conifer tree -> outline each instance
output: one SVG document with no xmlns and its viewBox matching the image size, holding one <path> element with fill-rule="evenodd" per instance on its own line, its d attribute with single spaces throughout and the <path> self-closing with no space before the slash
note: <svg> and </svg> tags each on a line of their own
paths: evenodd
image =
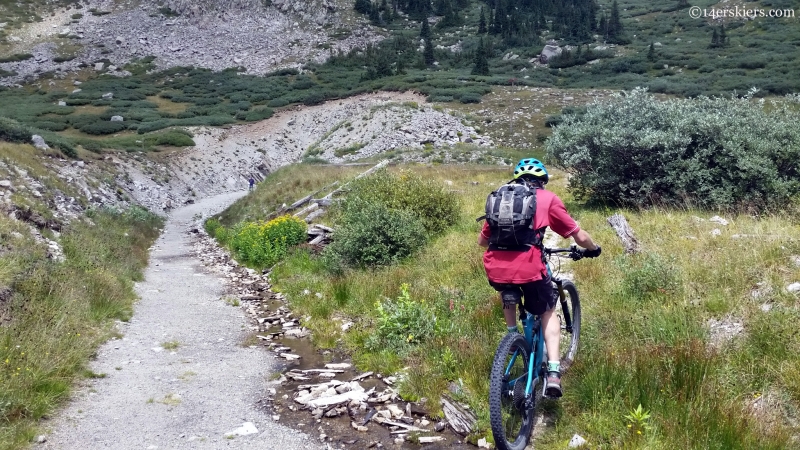
<svg viewBox="0 0 800 450">
<path fill-rule="evenodd" d="M 435 59 L 432 42 L 431 43 L 431 38 L 427 38 L 425 41 L 423 53 L 423 59 L 426 66 L 430 66 L 434 64 Z"/>
<path fill-rule="evenodd" d="M 722 24 L 720 28 L 719 39 L 719 46 L 721 47 L 725 47 L 728 43 L 728 39 L 725 31 L 724 24 Z"/>
<path fill-rule="evenodd" d="M 651 41 L 651 43 L 648 50 L 647 57 L 648 61 L 654 62 L 656 59 L 654 44 Z"/>
<path fill-rule="evenodd" d="M 485 34 L 487 31 L 485 14 L 484 13 L 484 8 L 485 7 L 481 6 L 479 23 L 478 30 L 478 34 Z"/>
<path fill-rule="evenodd" d="M 426 18 L 422 20 L 422 25 L 420 35 L 420 37 L 426 40 L 427 41 L 429 41 L 431 37 L 431 32 L 428 20 Z"/>
<path fill-rule="evenodd" d="M 608 34 L 608 22 L 606 17 L 604 13 L 603 13 L 600 18 L 598 23 L 598 27 L 597 28 L 599 33 L 605 38 L 607 38 Z"/>
<path fill-rule="evenodd" d="M 483 38 L 480 38 L 478 49 L 476 50 L 473 69 L 471 73 L 474 75 L 488 76 L 490 74 L 488 62 L 488 53 L 487 49 L 484 44 Z"/>
<path fill-rule="evenodd" d="M 720 47 L 720 42 L 718 33 L 716 27 L 713 30 L 711 41 L 709 48 L 715 48 Z"/>
<path fill-rule="evenodd" d="M 363 14 L 367 14 L 370 12 L 371 8 L 371 4 L 370 0 L 355 0 L 354 7 L 354 9 L 358 12 Z"/>
<path fill-rule="evenodd" d="M 624 30 L 620 20 L 618 5 L 617 0 L 614 0 L 612 4 L 612 8 L 610 17 L 608 21 L 608 37 L 616 39 L 621 37 L 624 32 Z"/>
</svg>

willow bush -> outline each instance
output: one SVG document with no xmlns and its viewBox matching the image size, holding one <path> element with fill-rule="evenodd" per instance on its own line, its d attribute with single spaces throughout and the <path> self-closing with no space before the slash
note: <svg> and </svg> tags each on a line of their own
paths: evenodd
<svg viewBox="0 0 800 450">
<path fill-rule="evenodd" d="M 627 93 L 617 94 L 610 101 L 591 104 L 583 115 L 565 115 L 547 143 L 547 154 L 555 164 L 571 172 L 570 186 L 579 197 L 600 202 L 639 207 L 653 205 L 692 205 L 707 208 L 760 210 L 785 206 L 800 194 L 800 115 L 790 100 L 752 100 L 753 90 L 743 98 L 709 98 L 658 100 L 644 89 L 636 89 Z"/>
</svg>

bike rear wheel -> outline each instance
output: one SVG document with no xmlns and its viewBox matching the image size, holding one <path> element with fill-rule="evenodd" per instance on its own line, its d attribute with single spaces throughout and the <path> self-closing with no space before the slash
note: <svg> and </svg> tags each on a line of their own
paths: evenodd
<svg viewBox="0 0 800 450">
<path fill-rule="evenodd" d="M 527 401 L 525 397 L 530 351 L 523 336 L 516 333 L 505 335 L 501 341 L 496 352 L 491 372 L 489 398 L 490 420 L 495 443 L 498 450 L 523 450 L 527 445 L 533 425 L 533 401 Z"/>
<path fill-rule="evenodd" d="M 575 285 L 569 281 L 563 281 L 562 286 L 564 293 L 564 299 L 559 298 L 556 304 L 555 313 L 559 320 L 561 332 L 560 335 L 559 348 L 562 373 L 574 362 L 578 347 L 580 335 L 581 321 L 581 311 L 579 295 Z"/>
</svg>

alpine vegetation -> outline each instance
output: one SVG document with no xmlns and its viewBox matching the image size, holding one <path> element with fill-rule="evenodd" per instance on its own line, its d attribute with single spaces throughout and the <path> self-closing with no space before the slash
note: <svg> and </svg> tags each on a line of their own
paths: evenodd
<svg viewBox="0 0 800 450">
<path fill-rule="evenodd" d="M 557 165 L 571 172 L 570 186 L 578 196 L 596 201 L 640 207 L 650 205 L 691 205 L 706 208 L 761 210 L 785 206 L 800 194 L 800 130 L 797 126 L 800 115 L 787 100 L 753 100 L 754 89 L 742 98 L 709 98 L 657 100 L 643 88 L 616 95 L 608 102 L 591 104 L 583 114 L 567 115 L 547 142 L 547 152 Z"/>
</svg>

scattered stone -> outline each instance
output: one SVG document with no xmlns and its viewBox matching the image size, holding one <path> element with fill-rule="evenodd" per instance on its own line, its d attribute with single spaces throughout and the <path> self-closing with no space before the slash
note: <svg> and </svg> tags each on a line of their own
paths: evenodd
<svg viewBox="0 0 800 450">
<path fill-rule="evenodd" d="M 67 106 L 67 103 L 64 101 L 59 101 L 58 104 L 58 106 Z"/>
<path fill-rule="evenodd" d="M 109 92 L 102 95 L 102 98 L 105 99 L 113 99 L 113 93 Z"/>
<path fill-rule="evenodd" d="M 44 435 L 38 435 L 36 439 L 36 443 L 37 443 L 41 444 L 46 442 L 47 440 L 46 436 Z"/>
<path fill-rule="evenodd" d="M 124 120 L 125 119 L 121 116 L 117 115 L 113 116 L 110 119 L 111 122 L 123 122 Z"/>
<path fill-rule="evenodd" d="M 33 143 L 34 147 L 40 150 L 45 150 L 49 149 L 49 147 L 44 140 L 40 135 L 32 135 L 31 139 Z"/>
<path fill-rule="evenodd" d="M 714 228 L 716 229 L 711 230 L 710 234 L 714 237 L 721 235 L 721 233 L 722 233 L 720 229 Z"/>
<path fill-rule="evenodd" d="M 479 439 L 477 444 L 478 446 L 478 448 L 485 448 L 490 449 L 492 448 L 491 444 L 487 442 L 486 438 L 482 438 L 480 439 Z"/>
<path fill-rule="evenodd" d="M 96 71 L 102 71 L 104 67 L 104 63 L 102 62 L 98 62 L 97 64 L 96 62 L 94 67 Z"/>
<path fill-rule="evenodd" d="M 0 180 L 0 187 L 8 189 L 11 188 L 12 184 L 10 180 Z"/>
<path fill-rule="evenodd" d="M 82 89 L 76 88 L 78 89 L 74 89 L 72 92 L 72 94 L 74 94 L 78 93 L 82 91 Z"/>
<path fill-rule="evenodd" d="M 245 422 L 238 428 L 234 430 L 228 432 L 224 434 L 225 438 L 236 436 L 244 436 L 258 433 L 258 430 L 253 423 L 249 422 Z"/>
<path fill-rule="evenodd" d="M 742 321 L 736 321 L 731 318 L 727 318 L 723 320 L 719 320 L 712 318 L 707 322 L 710 330 L 710 337 L 709 341 L 712 346 L 720 346 L 730 341 L 745 330 Z"/>
<path fill-rule="evenodd" d="M 351 422 L 352 429 L 353 428 L 357 430 L 357 431 L 364 432 L 368 431 L 368 428 L 365 426 L 359 425 L 355 422 Z"/>
<path fill-rule="evenodd" d="M 727 226 L 729 223 L 727 220 L 717 215 L 716 215 L 709 219 L 709 222 L 713 222 L 719 224 L 723 226 Z"/>
<path fill-rule="evenodd" d="M 791 293 L 796 293 L 800 292 L 800 282 L 796 282 L 787 286 L 787 291 Z"/>
<path fill-rule="evenodd" d="M 575 433 L 569 442 L 568 447 L 571 448 L 576 448 L 585 445 L 587 442 L 583 437 Z"/>
</svg>

